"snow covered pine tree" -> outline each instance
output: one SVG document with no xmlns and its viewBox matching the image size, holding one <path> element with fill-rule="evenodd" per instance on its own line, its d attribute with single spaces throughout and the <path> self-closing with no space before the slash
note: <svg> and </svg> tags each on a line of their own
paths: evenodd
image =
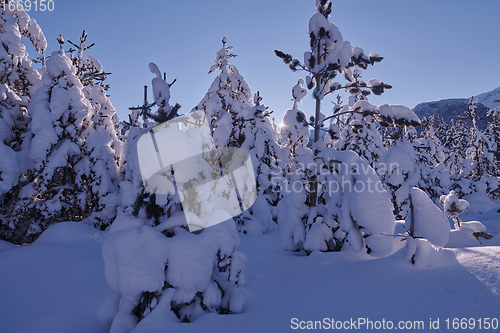
<svg viewBox="0 0 500 333">
<path fill-rule="evenodd" d="M 94 88 L 90 85 L 85 89 L 77 75 L 78 71 L 70 59 L 66 56 L 61 43 L 61 50 L 54 52 L 46 62 L 43 84 L 37 91 L 31 100 L 28 110 L 32 118 L 30 128 L 32 136 L 30 155 L 35 165 L 32 174 L 33 181 L 23 187 L 21 193 L 24 201 L 20 204 L 18 213 L 13 219 L 14 229 L 13 242 L 31 242 L 51 224 L 63 221 L 79 221 L 91 216 L 87 223 L 105 227 L 115 216 L 117 176 L 115 154 L 112 145 L 116 142 L 114 124 L 103 122 L 102 118 L 113 118 L 114 110 L 102 91 L 97 94 L 91 92 Z M 87 97 L 93 101 L 93 106 Z"/>
<path fill-rule="evenodd" d="M 29 130 L 30 117 L 27 111 L 27 107 L 36 90 L 42 85 L 41 75 L 33 68 L 24 44 L 22 40 L 22 36 L 28 37 L 37 51 L 43 53 L 47 45 L 45 38 L 35 19 L 30 18 L 28 14 L 22 10 L 9 11 L 9 6 L 2 3 L 2 11 L 0 15 L 0 41 L 3 46 L 0 50 L 0 157 L 0 165 L 0 238 L 13 241 L 13 234 L 15 226 L 11 219 L 17 215 L 16 211 L 25 194 L 20 191 L 32 179 L 30 170 L 33 164 L 29 156 L 31 137 Z"/>
<path fill-rule="evenodd" d="M 88 217 L 87 222 L 92 224 L 96 227 L 103 229 L 109 225 L 116 215 L 116 211 L 118 196 L 118 168 L 120 164 L 121 144 L 118 138 L 119 122 L 118 116 L 106 93 L 108 86 L 103 83 L 109 74 L 103 71 L 103 67 L 97 58 L 83 53 L 95 44 L 88 46 L 85 43 L 87 36 L 85 29 L 80 38 L 80 44 L 76 45 L 69 41 L 79 51 L 75 54 L 74 50 L 70 48 L 71 60 L 77 70 L 76 74 L 83 86 L 83 92 L 92 107 L 92 114 L 90 126 L 83 132 L 81 136 L 85 143 L 84 145 L 85 155 L 82 162 L 89 166 L 84 172 L 83 179 L 80 185 L 82 191 L 87 193 L 87 210 L 84 217 Z M 62 48 L 64 41 L 61 35 L 58 40 Z"/>
<path fill-rule="evenodd" d="M 202 100 L 193 110 L 203 110 L 207 115 L 216 147 L 233 147 L 246 149 L 250 154 L 257 179 L 257 201 L 253 206 L 242 214 L 234 218 L 239 232 L 258 234 L 269 232 L 276 228 L 276 206 L 281 197 L 276 184 L 282 181 L 281 164 L 281 147 L 277 144 L 276 134 L 269 119 L 270 113 L 265 105 L 261 104 L 262 98 L 257 91 L 254 97 L 254 107 L 251 103 L 251 90 L 244 78 L 239 72 L 235 65 L 229 64 L 229 58 L 237 56 L 231 53 L 233 47 L 226 46 L 227 38 L 222 38 L 223 48 L 218 51 L 214 64 L 210 69 L 209 73 L 220 71 Z"/>
<path fill-rule="evenodd" d="M 307 120 L 304 113 L 297 110 L 296 105 L 286 113 L 283 119 L 285 137 L 289 140 L 290 149 L 289 166 L 287 170 L 290 183 L 287 193 L 278 206 L 278 218 L 283 246 L 286 250 L 325 251 L 338 251 L 347 243 L 357 252 L 363 250 L 377 256 L 389 254 L 392 248 L 392 239 L 382 234 L 393 234 L 395 223 L 391 205 L 376 173 L 367 162 L 351 151 L 338 151 L 332 147 L 326 147 L 320 136 L 320 129 L 326 120 L 339 118 L 347 114 L 358 114 L 365 118 L 366 123 L 378 122 L 397 123 L 401 125 L 419 125 L 419 118 L 407 107 L 385 105 L 378 107 L 367 102 L 365 97 L 371 93 L 379 95 L 392 86 L 374 78 L 366 82 L 360 76 L 361 70 L 383 59 L 378 54 L 372 53 L 368 57 L 362 49 L 344 41 L 336 25 L 328 21 L 332 6 L 329 0 L 316 0 L 317 13 L 309 19 L 310 51 L 304 53 L 304 63 L 281 51 L 274 51 L 293 71 L 303 70 L 309 73 L 305 81 L 308 89 L 313 89 L 313 97 L 316 102 L 316 115 Z M 341 89 L 352 95 L 347 106 L 334 108 L 334 114 L 328 117 L 321 113 L 321 103 L 324 97 Z M 307 142 L 306 135 L 309 125 L 314 128 L 314 140 L 312 150 L 306 147 Z M 299 89 L 304 82 L 300 79 L 298 85 L 294 87 L 293 95 L 297 103 L 303 96 Z M 339 73 L 344 75 L 348 82 L 344 85 L 331 81 Z M 357 118 L 348 125 L 357 130 L 364 128 Z M 338 124 L 331 124 L 330 136 L 338 136 Z"/>
<path fill-rule="evenodd" d="M 442 195 L 440 199 L 441 204 L 443 205 L 444 213 L 450 217 L 452 217 L 455 222 L 455 229 L 459 232 L 465 233 L 465 234 L 475 238 L 482 244 L 479 238 L 490 239 L 494 236 L 486 232 L 487 228 L 480 221 L 461 222 L 459 215 L 461 214 L 469 208 L 469 202 L 459 198 L 453 190 L 447 195 Z"/>
<path fill-rule="evenodd" d="M 180 209 L 179 193 L 165 195 L 152 185 L 145 189 L 142 180 L 137 149 L 137 142 L 141 135 L 154 128 L 156 121 L 177 113 L 178 107 L 169 106 L 170 85 L 162 79 L 158 67 L 152 62 L 149 67 L 156 77 L 152 81 L 155 102 L 150 104 L 145 101 L 143 111 L 149 113 L 153 104 L 158 106 L 158 111 L 145 117 L 147 122 L 143 123 L 138 120 L 139 114 L 133 110 L 131 125 L 126 135 L 125 149 L 124 180 L 120 184 L 120 205 L 117 217 L 109 229 L 110 234 L 103 246 L 106 280 L 111 288 L 121 293 L 120 308 L 112 323 L 111 332 L 130 332 L 136 327 L 147 327 L 151 323 L 160 320 L 191 322 L 204 313 L 237 313 L 242 311 L 244 300 L 238 287 L 245 281 L 244 272 L 246 257 L 235 249 L 240 240 L 234 222 L 230 220 L 205 229 L 196 234 L 189 232 L 185 214 Z M 183 140 L 176 141 L 177 148 L 200 144 L 200 135 L 195 128 L 191 128 L 189 134 L 182 134 Z M 157 145 L 171 145 L 171 142 L 157 141 Z M 192 122 L 196 120 L 195 113 L 190 113 Z M 213 199 L 205 197 L 201 200 L 209 201 Z M 165 185 L 174 188 L 172 183 Z"/>
</svg>

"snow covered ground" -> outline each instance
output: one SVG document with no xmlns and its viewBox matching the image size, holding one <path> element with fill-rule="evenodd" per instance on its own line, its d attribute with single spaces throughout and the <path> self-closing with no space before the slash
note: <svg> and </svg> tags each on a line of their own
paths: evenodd
<svg viewBox="0 0 500 333">
<path fill-rule="evenodd" d="M 203 315 L 192 323 L 180 323 L 172 313 L 162 312 L 159 306 L 137 326 L 133 332 L 282 332 L 297 331 L 297 327 L 307 327 L 308 321 L 321 321 L 323 330 L 340 321 L 354 330 L 367 331 L 363 320 L 372 321 L 375 328 L 385 320 L 385 328 L 391 320 L 394 328 L 401 324 L 407 327 L 425 325 L 413 331 L 430 332 L 430 323 L 439 319 L 440 331 L 446 331 L 448 318 L 451 331 L 454 318 L 474 318 L 474 328 L 466 332 L 499 330 L 478 330 L 479 319 L 496 318 L 497 326 L 500 319 L 500 236 L 497 230 L 489 230 L 498 226 L 498 215 L 490 213 L 496 221 L 488 220 L 489 231 L 498 235 L 483 246 L 443 249 L 434 259 L 432 268 L 418 270 L 407 261 L 403 242 L 395 238 L 395 252 L 388 257 L 377 259 L 347 251 L 336 253 L 314 252 L 309 256 L 280 249 L 279 231 L 260 236 L 241 235 L 242 244 L 237 249 L 249 256 L 246 268 L 246 284 L 242 287 L 246 302 L 244 313 L 236 315 Z M 17 247 L 0 240 L 0 332 L 35 332 L 39 333 L 70 332 L 107 332 L 117 309 L 120 295 L 109 288 L 105 280 L 101 246 L 108 234 L 79 223 L 66 222 L 50 227 L 34 244 Z M 483 214 L 467 217 L 487 217 Z M 351 327 L 351 319 L 356 325 Z"/>
</svg>

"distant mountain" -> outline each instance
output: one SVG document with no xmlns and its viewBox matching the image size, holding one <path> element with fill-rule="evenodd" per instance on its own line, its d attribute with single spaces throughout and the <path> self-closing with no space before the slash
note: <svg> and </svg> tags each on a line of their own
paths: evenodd
<svg viewBox="0 0 500 333">
<path fill-rule="evenodd" d="M 496 107 L 500 106 L 500 103 L 496 102 L 496 100 L 500 100 L 500 87 L 497 88 L 489 92 L 484 93 L 474 97 L 479 100 L 479 102 L 490 109 L 496 108 Z"/>
<path fill-rule="evenodd" d="M 413 110 L 420 118 L 431 116 L 436 114 L 443 118 L 446 123 L 458 116 L 464 116 L 467 109 L 468 102 L 470 98 L 462 98 L 458 99 L 448 99 L 437 101 L 421 103 L 416 106 Z M 479 101 L 476 113 L 479 117 L 484 119 L 478 121 L 478 127 L 481 129 L 485 129 L 489 120 L 487 113 L 489 109 L 500 106 L 500 103 L 494 101 L 500 99 L 500 87 L 491 91 L 475 96 Z"/>
</svg>

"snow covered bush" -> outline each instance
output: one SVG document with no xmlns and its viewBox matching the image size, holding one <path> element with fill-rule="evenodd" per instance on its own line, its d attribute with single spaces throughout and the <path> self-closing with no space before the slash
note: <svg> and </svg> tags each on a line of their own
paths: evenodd
<svg viewBox="0 0 500 333">
<path fill-rule="evenodd" d="M 438 248 L 444 247 L 449 242 L 450 224 L 447 217 L 443 213 L 432 201 L 425 192 L 415 186 L 410 191 L 410 212 L 405 221 L 405 226 L 408 235 L 406 240 L 407 254 L 407 259 L 418 267 L 425 268 L 431 266 L 433 252 Z"/>
<path fill-rule="evenodd" d="M 303 154 L 297 163 L 297 167 L 290 176 L 290 182 L 284 185 L 283 189 L 286 194 L 278 206 L 281 239 L 282 247 L 286 250 L 296 251 L 303 250 L 307 252 L 318 251 L 338 251 L 348 244 L 355 252 L 364 251 L 374 256 L 381 256 L 389 254 L 392 249 L 392 236 L 394 232 L 395 222 L 390 203 L 377 175 L 373 169 L 355 153 L 351 151 L 338 151 L 333 148 L 329 147 L 322 150 L 315 162 L 312 158 L 312 154 Z M 307 207 L 307 192 L 312 183 L 304 183 L 304 179 L 314 168 L 320 168 L 319 177 L 318 204 L 313 207 Z"/>
<path fill-rule="evenodd" d="M 204 313 L 238 313 L 243 310 L 244 300 L 238 286 L 244 283 L 244 264 L 246 257 L 235 249 L 240 240 L 233 221 L 224 222 L 205 229 L 200 234 L 193 234 L 181 227 L 175 227 L 170 238 L 163 232 L 172 226 L 186 224 L 183 212 L 167 219 L 159 226 L 152 226 L 150 221 L 143 218 L 136 218 L 120 213 L 110 228 L 108 237 L 103 245 L 102 254 L 104 259 L 106 280 L 111 288 L 121 293 L 120 308 L 113 321 L 110 332 L 130 332 L 139 321 L 158 316 L 168 317 L 172 311 L 180 321 L 191 322 Z"/>
<path fill-rule="evenodd" d="M 444 209 L 444 213 L 450 217 L 452 217 L 455 222 L 455 229 L 465 232 L 476 239 L 480 242 L 479 238 L 490 239 L 494 236 L 486 232 L 486 227 L 481 222 L 477 221 L 465 222 L 461 222 L 459 215 L 466 211 L 470 206 L 468 200 L 459 199 L 455 192 L 453 190 L 447 195 L 441 195 L 440 201 Z"/>
<path fill-rule="evenodd" d="M 458 216 L 464 212 L 469 208 L 469 203 L 467 200 L 459 199 L 454 190 L 452 190 L 448 195 L 442 195 L 440 198 L 440 202 L 443 206 L 445 214 L 453 218 L 455 222 L 455 228 L 460 228 L 460 220 Z"/>
</svg>

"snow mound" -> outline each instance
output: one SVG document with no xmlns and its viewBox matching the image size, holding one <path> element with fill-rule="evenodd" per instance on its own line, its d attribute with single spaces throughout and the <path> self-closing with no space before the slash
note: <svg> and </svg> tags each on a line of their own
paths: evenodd
<svg viewBox="0 0 500 333">
<path fill-rule="evenodd" d="M 33 244 L 41 245 L 54 244 L 73 244 L 95 242 L 102 242 L 102 232 L 82 222 L 62 222 L 51 225 L 46 231 L 45 230 Z"/>
<path fill-rule="evenodd" d="M 414 209 L 414 236 L 422 237 L 426 239 L 431 243 L 439 247 L 444 247 L 449 241 L 450 223 L 447 217 L 443 213 L 421 189 L 413 187 L 410 192 Z M 408 231 L 411 227 L 411 214 L 405 219 L 405 226 Z"/>
<path fill-rule="evenodd" d="M 16 245 L 2 240 L 0 240 L 0 251 L 8 250 L 16 247 Z"/>
</svg>

